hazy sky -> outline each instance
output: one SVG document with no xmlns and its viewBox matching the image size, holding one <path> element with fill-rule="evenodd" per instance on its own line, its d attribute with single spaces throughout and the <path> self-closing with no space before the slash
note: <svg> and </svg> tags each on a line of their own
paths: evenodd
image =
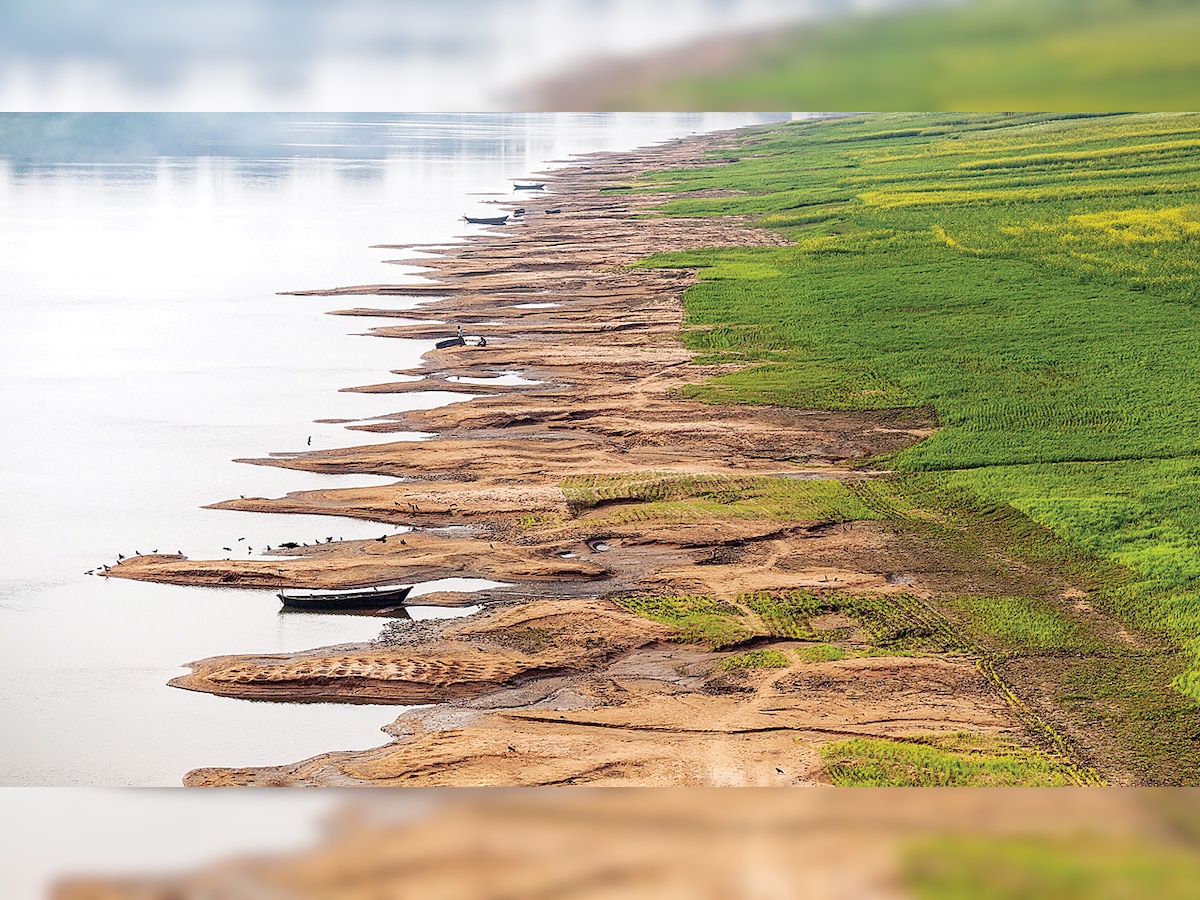
<svg viewBox="0 0 1200 900">
<path fill-rule="evenodd" d="M 461 110 L 502 108 L 517 87 L 598 58 L 636 54 L 702 39 L 843 12 L 911 5 L 914 0 L 437 0 L 10 0 L 0 4 L 0 109 L 188 109 Z"/>
</svg>

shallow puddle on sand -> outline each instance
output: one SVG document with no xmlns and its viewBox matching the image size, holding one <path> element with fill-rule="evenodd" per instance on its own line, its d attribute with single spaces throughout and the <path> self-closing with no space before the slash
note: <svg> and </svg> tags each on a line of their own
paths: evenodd
<svg viewBox="0 0 1200 900">
<path fill-rule="evenodd" d="M 483 377 L 465 376 L 450 376 L 445 379 L 449 382 L 482 385 L 513 386 L 521 386 L 541 384 L 541 381 L 527 379 L 517 372 L 505 372 L 498 376 Z"/>
<path fill-rule="evenodd" d="M 512 587 L 511 584 L 493 581 L 480 578 L 465 578 L 451 577 L 416 583 L 410 595 L 414 599 L 431 593 L 458 593 L 467 594 L 490 590 Z"/>
<path fill-rule="evenodd" d="M 423 410 L 443 407 L 458 403 L 468 402 L 481 396 L 451 391 L 430 390 L 432 391 L 414 391 L 399 395 L 399 410 Z M 386 418 L 382 416 L 375 419 Z"/>
<path fill-rule="evenodd" d="M 490 529 L 483 525 L 467 525 L 424 526 L 420 526 L 417 530 L 429 534 L 441 537 L 467 537 L 485 533 Z"/>
<path fill-rule="evenodd" d="M 481 611 L 484 607 L 477 605 L 465 607 L 412 606 L 406 607 L 411 619 L 415 621 L 437 619 L 465 618 Z"/>
</svg>

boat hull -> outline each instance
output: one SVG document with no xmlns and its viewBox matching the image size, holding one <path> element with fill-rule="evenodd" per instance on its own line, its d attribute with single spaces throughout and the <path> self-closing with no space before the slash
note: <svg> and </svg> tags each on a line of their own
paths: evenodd
<svg viewBox="0 0 1200 900">
<path fill-rule="evenodd" d="M 412 585 L 399 588 L 391 588 L 384 590 L 374 590 L 327 592 L 314 592 L 306 594 L 289 594 L 283 591 L 277 595 L 285 609 L 304 611 L 323 611 L 330 612 L 354 610 L 377 610 L 399 605 L 404 601 L 412 590 Z"/>
</svg>

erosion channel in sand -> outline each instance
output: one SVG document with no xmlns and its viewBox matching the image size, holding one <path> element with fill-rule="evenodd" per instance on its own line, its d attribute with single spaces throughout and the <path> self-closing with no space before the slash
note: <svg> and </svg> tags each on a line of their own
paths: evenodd
<svg viewBox="0 0 1200 900">
<path fill-rule="evenodd" d="M 915 444 L 938 426 L 929 409 L 839 412 L 716 406 L 678 399 L 677 388 L 731 368 L 696 364 L 679 339 L 690 272 L 633 266 L 650 253 L 703 247 L 764 245 L 782 239 L 733 218 L 661 218 L 652 213 L 670 194 L 636 195 L 619 189 L 640 173 L 707 162 L 722 136 L 709 134 L 635 152 L 586 156 L 576 166 L 540 176 L 546 195 L 510 203 L 527 211 L 454 247 L 424 248 L 428 286 L 381 284 L 304 292 L 346 299 L 340 315 L 394 318 L 395 324 L 372 329 L 380 338 L 443 339 L 462 326 L 466 344 L 427 352 L 422 365 L 391 382 L 347 388 L 383 394 L 434 390 L 473 394 L 471 402 L 394 414 L 360 427 L 376 432 L 428 432 L 433 439 L 270 456 L 245 462 L 323 473 L 387 475 L 394 483 L 223 501 L 220 509 L 355 517 L 414 529 L 382 540 L 331 542 L 243 560 L 194 560 L 168 555 L 140 556 L 113 568 L 110 577 L 225 587 L 345 587 L 466 577 L 505 583 L 482 594 L 426 594 L 420 604 L 483 604 L 482 611 L 465 619 L 390 623 L 373 643 L 270 656 L 223 656 L 193 662 L 175 686 L 231 697 L 282 702 L 425 704 L 390 725 L 393 743 L 371 751 L 334 753 L 275 768 L 193 770 L 187 784 L 798 784 L 825 782 L 820 746 L 853 737 L 910 740 L 965 733 L 1010 745 L 1037 744 L 1057 756 L 1074 781 L 1091 778 L 969 645 L 925 601 L 940 594 L 983 589 L 1011 573 L 975 567 L 869 515 L 865 483 L 888 475 L 862 463 Z M 879 621 L 900 635 L 919 634 L 918 652 L 879 652 Z M 372 303 L 393 294 L 429 296 L 417 309 L 375 308 Z M 1070 592 L 1055 572 L 1021 574 Z M 774 654 L 766 666 L 738 662 L 757 651 Z M 661 613 L 660 598 L 672 598 L 675 619 Z M 801 610 L 789 590 L 813 601 Z"/>
</svg>

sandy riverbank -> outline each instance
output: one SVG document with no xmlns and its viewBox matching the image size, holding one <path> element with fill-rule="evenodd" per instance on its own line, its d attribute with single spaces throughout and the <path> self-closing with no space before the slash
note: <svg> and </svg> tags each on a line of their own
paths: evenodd
<svg viewBox="0 0 1200 900">
<path fill-rule="evenodd" d="M 319 472 L 394 475 L 395 484 L 224 501 L 220 509 L 350 516 L 415 528 L 410 534 L 381 541 L 335 542 L 285 551 L 293 558 L 226 561 L 143 555 L 114 568 L 108 575 L 172 583 L 253 587 L 342 586 L 468 576 L 507 582 L 511 588 L 489 592 L 483 614 L 447 625 L 393 623 L 375 644 L 321 649 L 281 657 L 229 656 L 200 661 L 173 685 L 227 696 L 287 702 L 435 703 L 391 725 L 394 742 L 377 751 L 330 754 L 285 767 L 193 771 L 188 784 L 796 784 L 822 781 L 818 746 L 840 738 L 958 732 L 1021 736 L 1020 718 L 967 654 L 927 657 L 854 655 L 868 645 L 853 623 L 835 616 L 826 629 L 849 656 L 779 669 L 720 670 L 727 653 L 669 643 L 667 629 L 610 601 L 631 594 L 700 594 L 731 600 L 747 592 L 804 588 L 919 597 L 977 588 L 992 576 L 881 523 L 748 517 L 622 518 L 622 496 L 581 507 L 564 492 L 564 480 L 648 473 L 725 479 L 766 478 L 859 480 L 876 474 L 848 464 L 912 445 L 937 426 L 929 411 L 828 412 L 758 407 L 717 407 L 676 399 L 676 388 L 728 369 L 694 364 L 679 338 L 689 272 L 628 267 L 650 253 L 691 248 L 775 244 L 777 235 L 730 219 L 665 219 L 647 215 L 667 197 L 612 191 L 644 171 L 693 165 L 722 140 L 708 135 L 637 152 L 594 156 L 546 178 L 549 193 L 517 195 L 525 215 L 420 261 L 430 272 L 427 288 L 374 285 L 309 292 L 366 297 L 419 293 L 432 298 L 415 311 L 371 309 L 368 300 L 342 314 L 394 317 L 398 324 L 373 329 L 380 337 L 441 338 L 459 325 L 488 344 L 431 351 L 409 380 L 351 387 L 378 392 L 453 390 L 477 395 L 469 402 L 397 414 L 366 427 L 372 431 L 432 431 L 434 440 L 272 456 L 249 462 Z M 517 373 L 515 386 L 468 383 Z M 445 321 L 447 325 L 403 324 L 403 319 Z"/>
</svg>

